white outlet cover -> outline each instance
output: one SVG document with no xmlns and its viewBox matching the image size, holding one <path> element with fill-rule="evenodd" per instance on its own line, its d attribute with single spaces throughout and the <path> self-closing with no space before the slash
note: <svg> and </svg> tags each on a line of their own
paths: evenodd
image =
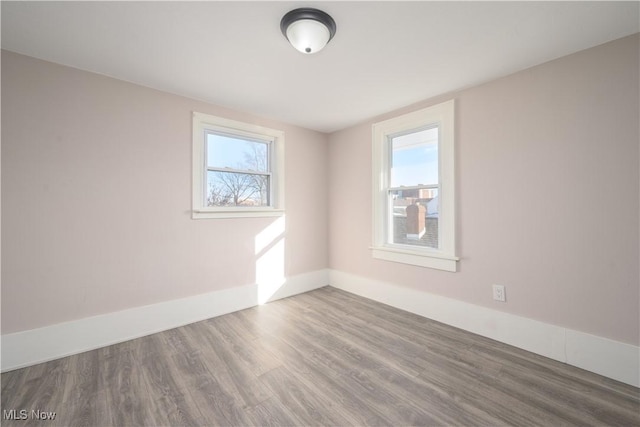
<svg viewBox="0 0 640 427">
<path fill-rule="evenodd" d="M 505 286 L 501 285 L 494 284 L 492 285 L 493 293 L 493 299 L 497 301 L 505 302 L 506 300 L 506 295 Z"/>
</svg>

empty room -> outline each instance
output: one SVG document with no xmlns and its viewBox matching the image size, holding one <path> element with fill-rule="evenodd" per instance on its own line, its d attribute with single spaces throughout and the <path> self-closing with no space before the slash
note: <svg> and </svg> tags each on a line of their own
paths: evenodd
<svg viewBox="0 0 640 427">
<path fill-rule="evenodd" d="M 274 1 L 1 1 L 1 426 L 640 426 L 640 2 Z"/>
</svg>

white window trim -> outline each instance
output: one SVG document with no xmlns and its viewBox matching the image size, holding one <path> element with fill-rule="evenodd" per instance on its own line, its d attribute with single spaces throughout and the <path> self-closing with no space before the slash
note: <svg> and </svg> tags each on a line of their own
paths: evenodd
<svg viewBox="0 0 640 427">
<path fill-rule="evenodd" d="M 454 100 L 443 103 L 373 124 L 373 243 L 371 249 L 373 258 L 454 272 L 457 271 L 457 260 L 455 246 L 455 198 L 454 165 Z M 390 182 L 390 136 L 438 123 L 440 136 L 438 149 L 439 161 L 439 249 L 389 243 L 387 238 L 390 225 L 387 190 Z"/>
<path fill-rule="evenodd" d="M 192 219 L 221 218 L 266 217 L 284 216 L 284 132 L 257 125 L 241 122 L 193 111 L 192 156 Z M 269 157 L 271 176 L 271 206 L 253 207 L 240 207 L 236 206 L 224 207 L 211 207 L 205 206 L 204 198 L 205 190 L 206 152 L 205 141 L 205 134 L 206 130 L 210 130 L 269 141 L 272 146 Z"/>
</svg>

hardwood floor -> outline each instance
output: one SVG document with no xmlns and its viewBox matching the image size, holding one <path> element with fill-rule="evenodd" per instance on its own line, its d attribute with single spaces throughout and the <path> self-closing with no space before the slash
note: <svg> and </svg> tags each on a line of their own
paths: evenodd
<svg viewBox="0 0 640 427">
<path fill-rule="evenodd" d="M 326 286 L 315 291 L 161 333 L 58 360 L 2 374 L 2 426 L 53 425 L 71 426 L 254 425 L 266 426 L 421 425 L 491 426 L 504 425 L 530 426 L 595 425 L 640 426 L 640 390 L 621 383 Z M 35 420 L 32 410 L 57 412 L 54 421 Z M 25 409 L 27 420 L 6 420 L 9 409 L 19 418 Z"/>
</svg>

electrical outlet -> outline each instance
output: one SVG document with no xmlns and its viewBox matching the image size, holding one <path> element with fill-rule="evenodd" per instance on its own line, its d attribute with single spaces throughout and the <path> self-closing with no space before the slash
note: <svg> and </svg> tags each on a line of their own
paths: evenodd
<svg viewBox="0 0 640 427">
<path fill-rule="evenodd" d="M 494 284 L 492 285 L 493 293 L 493 299 L 497 301 L 505 302 L 506 301 L 506 297 L 505 286 L 501 285 Z"/>
</svg>

